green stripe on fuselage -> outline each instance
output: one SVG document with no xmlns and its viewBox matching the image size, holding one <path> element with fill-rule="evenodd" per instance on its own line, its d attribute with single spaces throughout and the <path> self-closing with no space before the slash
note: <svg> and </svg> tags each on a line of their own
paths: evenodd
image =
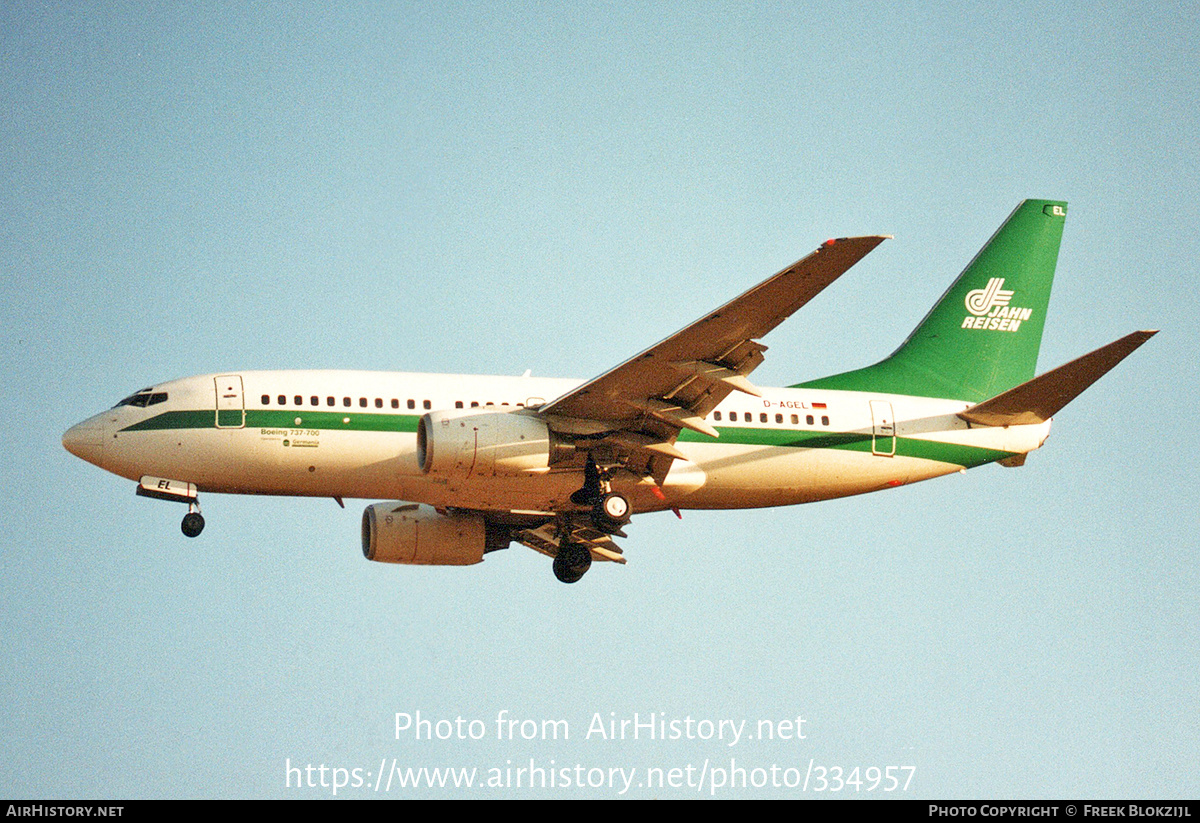
<svg viewBox="0 0 1200 823">
<path fill-rule="evenodd" d="M 351 413 L 297 410 L 292 411 L 284 410 L 246 410 L 244 428 L 303 428 L 329 430 L 393 432 L 416 432 L 420 415 L 373 413 Z M 165 412 L 123 429 L 124 432 L 162 430 L 216 428 L 215 411 L 210 409 Z"/>
<path fill-rule="evenodd" d="M 719 440 L 686 429 L 681 431 L 678 440 L 688 442 L 699 442 L 807 449 L 838 449 L 871 453 L 873 436 L 870 432 L 835 432 L 735 427 L 717 427 L 721 436 Z M 1011 452 L 966 445 L 913 438 L 897 437 L 895 455 L 936 461 L 970 468 L 1013 456 Z"/>
<path fill-rule="evenodd" d="M 304 428 L 338 431 L 416 433 L 420 415 L 272 410 L 245 410 L 245 428 Z M 751 427 L 717 427 L 721 435 L 719 441 L 684 428 L 677 439 L 687 442 L 807 449 L 838 449 L 871 453 L 873 435 L 869 432 L 804 431 Z M 1012 452 L 914 438 L 896 437 L 896 456 L 918 458 L 967 467 L 982 465 L 1011 456 Z M 214 409 L 165 412 L 123 429 L 123 432 L 216 428 Z"/>
</svg>

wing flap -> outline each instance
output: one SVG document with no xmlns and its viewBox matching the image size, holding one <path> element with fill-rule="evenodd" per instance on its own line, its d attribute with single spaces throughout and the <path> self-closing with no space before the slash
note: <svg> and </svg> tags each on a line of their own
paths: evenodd
<svg viewBox="0 0 1200 823">
<path fill-rule="evenodd" d="M 585 546 L 592 554 L 594 560 L 613 562 L 623 564 L 627 562 L 618 546 L 608 535 L 593 528 L 579 525 L 571 527 L 571 540 Z M 551 522 L 534 529 L 525 529 L 515 535 L 516 540 L 526 546 L 549 557 L 555 557 L 559 552 L 560 539 L 556 525 Z"/>
<path fill-rule="evenodd" d="M 739 391 L 757 397 L 762 397 L 761 393 L 745 376 L 751 369 L 736 371 L 720 364 L 707 361 L 693 360 L 670 363 L 671 367 L 681 372 L 692 375 L 694 379 L 706 385 L 714 383 L 722 384 L 732 391 Z"/>
</svg>

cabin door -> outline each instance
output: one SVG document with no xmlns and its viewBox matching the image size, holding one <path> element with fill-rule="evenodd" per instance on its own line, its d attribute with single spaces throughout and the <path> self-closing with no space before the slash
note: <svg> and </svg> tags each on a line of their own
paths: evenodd
<svg viewBox="0 0 1200 823">
<path fill-rule="evenodd" d="M 245 417 L 242 378 L 238 375 L 222 375 L 215 378 L 216 404 L 216 427 L 221 428 L 239 428 L 244 427 Z"/>
<path fill-rule="evenodd" d="M 873 454 L 884 456 L 895 456 L 895 426 L 892 405 L 889 401 L 871 400 L 870 405 L 873 426 L 872 449 Z"/>
</svg>

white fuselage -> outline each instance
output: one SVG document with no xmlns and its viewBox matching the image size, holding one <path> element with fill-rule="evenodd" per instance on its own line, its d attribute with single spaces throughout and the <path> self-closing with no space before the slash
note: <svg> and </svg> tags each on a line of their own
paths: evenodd
<svg viewBox="0 0 1200 823">
<path fill-rule="evenodd" d="M 475 472 L 453 477 L 424 472 L 417 459 L 416 428 L 421 415 L 436 410 L 519 413 L 562 395 L 583 381 L 539 378 L 344 371 L 260 371 L 196 376 L 158 385 L 152 391 L 166 398 L 142 405 L 120 405 L 74 426 L 63 438 L 68 450 L 110 472 L 134 480 L 150 475 L 194 483 L 203 492 L 406 500 L 438 506 L 507 511 L 556 511 L 581 484 L 581 472 L 541 468 L 517 476 Z M 963 401 L 824 390 L 762 388 L 762 398 L 734 392 L 705 419 L 721 433 L 717 440 L 685 429 L 676 445 L 688 460 L 675 460 L 660 491 L 649 480 L 630 476 L 615 481 L 637 512 L 671 508 L 744 508 L 795 504 L 861 493 L 911 483 L 1031 451 L 1044 442 L 1051 424 L 1001 427 L 971 426 L 955 415 L 971 405 Z"/>
</svg>

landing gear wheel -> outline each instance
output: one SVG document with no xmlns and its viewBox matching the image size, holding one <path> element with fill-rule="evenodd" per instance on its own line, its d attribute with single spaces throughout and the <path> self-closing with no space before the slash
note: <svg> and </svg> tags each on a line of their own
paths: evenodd
<svg viewBox="0 0 1200 823">
<path fill-rule="evenodd" d="M 598 512 L 608 519 L 617 524 L 623 524 L 629 520 L 630 512 L 630 505 L 628 501 L 623 495 L 614 492 L 606 494 L 602 497 L 597 507 Z"/>
<path fill-rule="evenodd" d="M 602 531 L 624 537 L 621 527 L 630 520 L 630 505 L 628 501 L 623 495 L 611 492 L 604 495 L 595 505 L 592 512 L 592 519 L 596 527 Z"/>
<path fill-rule="evenodd" d="M 553 568 L 556 578 L 561 582 L 570 584 L 578 581 L 589 570 L 592 560 L 590 551 L 581 544 L 564 542 L 553 561 Z"/>
<path fill-rule="evenodd" d="M 199 512 L 189 512 L 183 518 L 181 528 L 184 535 L 190 538 L 198 536 L 202 531 L 205 524 L 204 519 Z"/>
</svg>

